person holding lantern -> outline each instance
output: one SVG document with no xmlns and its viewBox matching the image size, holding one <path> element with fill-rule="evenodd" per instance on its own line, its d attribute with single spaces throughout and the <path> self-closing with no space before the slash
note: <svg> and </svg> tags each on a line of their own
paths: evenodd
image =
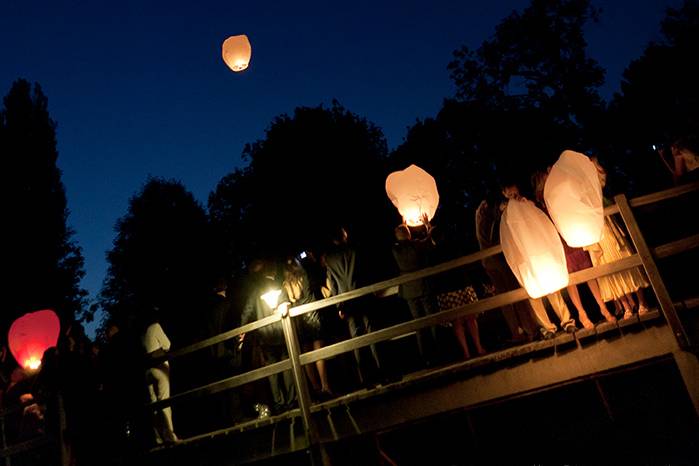
<svg viewBox="0 0 699 466">
<path fill-rule="evenodd" d="M 550 339 L 554 337 L 558 327 L 549 318 L 544 304 L 543 297 L 538 298 L 531 298 L 528 300 L 537 321 L 540 327 L 540 331 L 542 339 Z M 577 328 L 574 320 L 571 316 L 569 309 L 559 291 L 556 291 L 545 296 L 559 319 L 561 328 L 570 333 L 574 332 Z M 507 202 L 524 200 L 516 183 L 512 182 L 507 182 L 502 185 L 502 194 L 508 200 L 500 207 L 504 210 L 507 205 Z"/>
<path fill-rule="evenodd" d="M 491 194 L 481 201 L 475 213 L 476 236 L 481 250 L 495 246 L 500 243 L 499 226 L 503 210 L 508 198 L 503 199 L 502 194 L 495 195 Z M 536 338 L 538 328 L 533 318 L 534 312 L 530 304 L 526 301 L 521 301 L 510 305 L 501 306 L 501 311 L 511 335 L 512 343 L 517 344 L 531 342 Z M 512 273 L 502 255 L 498 254 L 483 259 L 481 263 L 496 292 L 502 293 L 519 288 L 516 278 Z"/>
<path fill-rule="evenodd" d="M 426 230 L 424 238 L 414 238 L 408 225 L 404 223 L 397 226 L 394 231 L 396 242 L 393 246 L 392 251 L 395 260 L 401 274 L 414 272 L 427 267 L 429 263 L 428 254 L 435 244 L 431 235 L 432 227 L 425 213 L 422 220 Z M 426 279 L 418 279 L 399 285 L 399 295 L 405 300 L 414 319 L 427 316 L 435 312 L 435 305 Z M 416 334 L 419 355 L 426 366 L 430 366 L 436 350 L 436 340 L 435 327 L 418 330 Z"/>
<path fill-rule="evenodd" d="M 570 247 L 563 237 L 561 240 L 565 254 L 568 273 L 573 273 L 593 266 L 589 253 L 580 247 Z M 549 213 L 544 200 L 544 191 L 550 168 L 546 171 L 538 171 L 532 177 L 532 182 L 535 192 L 535 198 L 538 205 L 544 212 Z M 595 327 L 589 318 L 582 304 L 577 285 L 567 285 L 568 294 L 575 307 L 578 312 L 578 317 L 584 328 L 589 329 Z M 601 315 L 609 322 L 616 322 L 616 318 L 610 314 L 606 307 L 605 303 L 602 299 L 599 286 L 597 281 L 593 279 L 586 282 L 599 308 Z"/>
</svg>

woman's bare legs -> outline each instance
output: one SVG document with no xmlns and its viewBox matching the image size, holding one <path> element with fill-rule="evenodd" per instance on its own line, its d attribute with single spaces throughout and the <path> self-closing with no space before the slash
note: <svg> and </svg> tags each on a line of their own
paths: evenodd
<svg viewBox="0 0 699 466">
<path fill-rule="evenodd" d="M 315 368 L 313 364 L 307 364 L 303 366 L 313 391 L 318 392 L 321 390 L 321 385 L 316 374 Z M 304 351 L 308 351 L 310 349 L 310 345 L 304 344 Z"/>
<path fill-rule="evenodd" d="M 331 393 L 328 378 L 326 364 L 325 360 L 322 359 L 315 362 L 315 364 L 320 378 L 321 387 L 321 391 L 327 393 Z M 313 349 L 316 350 L 322 348 L 324 345 L 323 341 L 319 340 L 313 341 Z"/>
<path fill-rule="evenodd" d="M 453 323 L 453 330 L 459 344 L 462 350 L 463 355 L 465 360 L 471 357 L 467 342 L 463 324 L 463 318 L 457 318 Z"/>
<path fill-rule="evenodd" d="M 605 318 L 609 322 L 616 322 L 616 318 L 609 313 L 603 300 L 602 300 L 598 282 L 594 279 L 587 282 L 587 283 L 599 307 L 601 313 Z"/>
<path fill-rule="evenodd" d="M 582 304 L 577 287 L 576 285 L 569 285 L 567 288 L 568 293 L 571 300 L 576 308 L 578 312 L 578 318 L 585 329 L 594 328 L 594 324 L 590 320 Z"/>
<path fill-rule="evenodd" d="M 466 322 L 468 330 L 478 354 L 478 355 L 482 355 L 486 353 L 486 350 L 482 347 L 480 339 L 479 330 L 477 320 L 475 316 L 466 317 Z"/>
<path fill-rule="evenodd" d="M 622 319 L 627 319 L 633 317 L 633 309 L 635 306 L 635 302 L 631 294 L 626 294 L 621 297 L 621 300 L 624 306 L 625 311 Z"/>
<path fill-rule="evenodd" d="M 650 311 L 649 310 L 645 296 L 644 290 L 643 288 L 639 288 L 636 292 L 639 304 L 638 314 L 641 315 L 645 314 Z"/>
</svg>

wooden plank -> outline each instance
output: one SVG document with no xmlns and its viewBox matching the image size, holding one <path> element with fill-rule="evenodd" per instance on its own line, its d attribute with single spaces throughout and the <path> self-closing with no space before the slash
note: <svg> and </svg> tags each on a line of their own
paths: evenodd
<svg viewBox="0 0 699 466">
<path fill-rule="evenodd" d="M 680 348 L 685 350 L 690 348 L 690 341 L 677 314 L 672 301 L 648 246 L 635 219 L 625 195 L 622 194 L 615 196 L 615 202 L 619 207 L 621 215 L 631 239 L 640 257 L 649 280 L 659 302 L 662 311 L 675 337 Z"/>
<path fill-rule="evenodd" d="M 699 182 L 692 182 L 665 190 L 634 198 L 629 201 L 629 204 L 633 207 L 637 207 L 655 203 L 661 201 L 667 200 L 676 197 L 698 190 L 699 190 Z"/>
<path fill-rule="evenodd" d="M 15 456 L 21 453 L 47 445 L 52 443 L 52 439 L 46 435 L 41 436 L 19 443 L 11 445 L 1 450 L 0 451 L 0 458 L 4 458 L 6 459 L 12 456 Z"/>
<path fill-rule="evenodd" d="M 241 374 L 237 375 L 199 387 L 182 392 L 163 400 L 157 401 L 146 405 L 148 409 L 159 409 L 189 398 L 217 393 L 226 390 L 252 382 L 292 368 L 289 359 L 284 360 Z"/>
<path fill-rule="evenodd" d="M 699 247 L 699 234 L 694 234 L 694 235 L 674 241 L 673 242 L 664 244 L 653 249 L 653 254 L 655 258 L 664 258 L 694 249 Z"/>
</svg>

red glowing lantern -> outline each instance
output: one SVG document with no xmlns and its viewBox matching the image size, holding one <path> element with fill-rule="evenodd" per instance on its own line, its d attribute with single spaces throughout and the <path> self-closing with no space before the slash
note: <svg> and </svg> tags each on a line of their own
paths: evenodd
<svg viewBox="0 0 699 466">
<path fill-rule="evenodd" d="M 10 328 L 8 336 L 9 348 L 19 365 L 28 370 L 35 370 L 39 368 L 44 353 L 48 348 L 56 346 L 60 331 L 60 321 L 53 310 L 41 310 L 26 314 L 14 321 Z"/>
</svg>

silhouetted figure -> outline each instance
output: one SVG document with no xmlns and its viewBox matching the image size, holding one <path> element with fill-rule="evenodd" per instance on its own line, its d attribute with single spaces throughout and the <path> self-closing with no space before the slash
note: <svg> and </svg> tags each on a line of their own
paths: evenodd
<svg viewBox="0 0 699 466">
<path fill-rule="evenodd" d="M 396 241 L 393 246 L 392 253 L 401 274 L 413 272 L 423 269 L 429 265 L 429 254 L 434 245 L 431 235 L 431 225 L 426 220 L 427 235 L 422 239 L 413 238 L 409 227 L 404 224 L 397 226 L 394 231 Z M 399 294 L 406 302 L 414 319 L 432 314 L 437 310 L 434 301 L 434 296 L 430 293 L 429 282 L 424 279 L 418 279 L 400 285 Z M 435 327 L 421 329 L 416 332 L 418 351 L 423 363 L 428 366 L 432 364 L 436 349 L 436 336 Z"/>
<path fill-rule="evenodd" d="M 666 148 L 659 148 L 658 152 L 661 157 L 662 162 L 671 173 L 675 184 L 685 183 L 699 180 L 699 149 L 690 143 L 690 138 L 679 138 L 671 144 L 668 151 Z M 667 157 L 669 151 L 672 158 L 672 162 L 668 162 Z"/>
<path fill-rule="evenodd" d="M 284 266 L 283 293 L 282 301 L 289 301 L 292 307 L 310 303 L 315 300 L 308 275 L 305 270 L 295 258 L 289 258 Z M 303 314 L 294 320 L 303 352 L 313 349 L 320 349 L 324 344 L 323 340 L 324 336 L 323 322 L 320 317 L 320 312 L 316 310 Z M 316 395 L 321 398 L 327 398 L 332 397 L 325 360 L 318 360 L 313 365 L 309 364 L 304 366 L 307 376 Z"/>
<path fill-rule="evenodd" d="M 276 276 L 276 268 L 269 262 L 264 262 L 261 266 L 258 277 L 253 281 L 250 287 L 250 293 L 241 316 L 241 325 L 245 325 L 272 315 L 278 309 L 275 302 L 273 308 L 262 296 L 268 292 L 276 290 L 281 294 L 281 283 Z M 260 328 L 256 332 L 260 346 L 263 366 L 281 361 L 288 358 L 288 354 L 281 322 L 276 323 Z M 268 376 L 269 383 L 274 405 L 273 413 L 280 413 L 292 408 L 296 401 L 296 393 L 293 376 L 290 370 Z M 247 335 L 243 334 L 240 339 L 244 344 Z"/>
<path fill-rule="evenodd" d="M 347 231 L 343 228 L 339 228 L 335 233 L 332 239 L 332 245 L 326 253 L 324 261 L 327 273 L 327 278 L 324 294 L 331 296 L 339 295 L 369 284 L 370 273 L 366 269 L 365 258 L 360 256 L 355 248 L 349 244 Z M 372 332 L 372 327 L 369 315 L 370 298 L 363 297 L 344 302 L 338 305 L 339 316 L 347 322 L 349 333 L 352 338 Z M 371 358 L 362 357 L 363 348 L 354 351 L 360 382 L 364 384 L 373 383 L 378 378 L 381 366 L 375 345 L 370 345 L 371 353 Z"/>
<path fill-rule="evenodd" d="M 143 352 L 141 348 L 140 336 L 126 328 L 122 329 L 115 321 L 111 321 L 106 324 L 105 335 L 105 342 L 100 352 L 99 357 L 105 420 L 105 440 L 116 448 L 133 447 L 139 431 L 143 424 L 140 420 L 144 417 L 143 410 L 144 399 L 142 389 L 144 381 L 143 365 Z"/>
</svg>

